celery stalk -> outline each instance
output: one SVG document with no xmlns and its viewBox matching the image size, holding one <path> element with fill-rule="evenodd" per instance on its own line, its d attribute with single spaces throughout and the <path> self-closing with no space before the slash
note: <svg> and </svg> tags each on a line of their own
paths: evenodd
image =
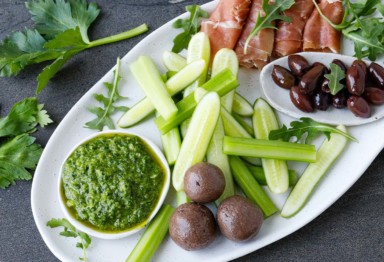
<svg viewBox="0 0 384 262">
<path fill-rule="evenodd" d="M 267 184 L 267 183 L 263 167 L 260 166 L 248 165 L 247 166 L 249 170 L 256 180 L 261 186 L 266 186 Z M 295 170 L 288 170 L 289 180 L 289 186 L 291 186 L 291 187 L 295 185 L 297 180 L 297 175 Z"/>
<path fill-rule="evenodd" d="M 158 70 L 150 57 L 146 56 L 140 56 L 137 60 L 130 65 L 131 71 L 136 80 L 160 115 L 166 119 L 168 119 L 177 114 L 177 108 L 175 104 L 167 90 Z"/>
<path fill-rule="evenodd" d="M 225 199 L 235 194 L 235 190 L 232 175 L 229 164 L 228 157 L 227 155 L 223 153 L 223 139 L 225 135 L 224 133 L 224 129 L 221 117 L 218 118 L 217 124 L 208 148 L 206 157 L 208 162 L 217 166 L 221 169 L 224 175 L 225 179 L 225 187 L 224 191 L 220 197 L 215 203 L 218 204 Z"/>
<path fill-rule="evenodd" d="M 229 161 L 233 176 L 236 182 L 242 190 L 247 197 L 248 198 L 260 207 L 264 215 L 264 217 L 268 217 L 272 215 L 279 210 L 277 208 L 275 205 L 263 189 L 258 183 L 252 175 L 243 161 L 238 157 L 234 156 L 230 156 Z"/>
<path fill-rule="evenodd" d="M 289 160 L 307 162 L 316 162 L 316 150 L 314 145 L 293 143 L 274 140 L 268 140 L 248 138 L 230 137 L 226 136 L 224 139 L 224 145 L 223 147 L 224 153 L 231 155 L 245 156 L 265 158 L 274 159 Z"/>
<path fill-rule="evenodd" d="M 214 92 L 210 92 L 200 101 L 193 113 L 191 121 L 186 135 L 182 143 L 181 149 L 173 170 L 172 176 L 172 180 L 174 188 L 179 191 L 184 189 L 184 177 L 186 170 L 194 164 L 203 161 L 207 149 L 219 116 L 220 108 L 220 97 Z"/>
<path fill-rule="evenodd" d="M 152 220 L 147 228 L 130 254 L 126 260 L 126 262 L 135 262 L 139 261 L 141 262 L 150 261 L 156 250 L 163 240 L 167 233 L 169 228 L 169 222 L 172 215 L 175 209 L 169 205 L 163 205 L 157 214 Z"/>
</svg>

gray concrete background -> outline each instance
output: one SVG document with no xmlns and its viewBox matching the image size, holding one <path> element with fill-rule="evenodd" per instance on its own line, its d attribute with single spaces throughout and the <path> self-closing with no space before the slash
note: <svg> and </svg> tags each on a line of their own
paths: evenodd
<svg viewBox="0 0 384 262">
<path fill-rule="evenodd" d="M 363 175 L 352 188 L 333 205 L 315 220 L 293 234 L 262 249 L 238 259 L 235 261 L 380 261 L 384 261 L 384 151 L 382 151 Z M 35 134 L 39 143 L 45 145 L 59 123 L 80 97 L 114 65 L 117 56 L 123 57 L 142 37 L 88 50 L 71 59 L 38 97 L 56 123 L 40 130 Z M 0 190 L 0 262 L 37 261 L 57 261 L 43 241 L 35 225 L 31 212 L 30 199 L 31 181 L 20 182 L 6 190 Z M 152 31 L 176 16 L 184 12 L 184 6 L 190 4 L 204 4 L 206 0 L 189 0 L 174 4 L 166 0 L 120 0 L 116 1 L 96 0 L 102 10 L 101 14 L 90 30 L 90 38 L 95 39 L 121 32 L 145 22 L 149 25 Z M 5 115 L 14 103 L 28 96 L 33 96 L 36 84 L 35 78 L 45 65 L 39 65 L 30 67 L 16 77 L 8 78 L 0 78 L 0 115 Z M 30 16 L 24 6 L 24 1 L 0 0 L 0 40 L 10 33 L 33 25 Z"/>
</svg>

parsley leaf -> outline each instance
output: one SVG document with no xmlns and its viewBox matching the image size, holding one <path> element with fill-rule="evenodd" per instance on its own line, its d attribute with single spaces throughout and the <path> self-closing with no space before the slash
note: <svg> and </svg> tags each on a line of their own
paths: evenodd
<svg viewBox="0 0 384 262">
<path fill-rule="evenodd" d="M 86 123 L 85 127 L 92 129 L 103 130 L 104 126 L 106 126 L 110 129 L 114 129 L 115 126 L 110 116 L 116 111 L 126 112 L 128 109 L 128 107 L 120 106 L 115 106 L 114 103 L 123 98 L 118 91 L 118 85 L 121 78 L 119 74 L 120 68 L 120 60 L 118 57 L 116 67 L 114 71 L 114 78 L 113 83 L 104 83 L 104 84 L 108 90 L 108 95 L 107 97 L 102 94 L 95 94 L 94 96 L 97 101 L 103 104 L 104 107 L 99 107 L 95 106 L 90 108 L 89 111 L 96 114 L 96 118 Z"/>
<path fill-rule="evenodd" d="M 35 138 L 28 135 L 24 133 L 13 138 L 9 139 L 4 142 L 0 144 L 0 188 L 3 189 L 15 183 L 16 180 L 30 180 L 32 177 L 30 173 L 25 169 L 33 169 L 35 168 L 43 150 L 40 145 L 35 143 Z"/>
<path fill-rule="evenodd" d="M 332 95 L 334 95 L 344 88 L 344 85 L 339 82 L 344 79 L 345 79 L 345 75 L 344 71 L 337 65 L 332 63 L 330 65 L 330 71 L 332 71 L 328 74 L 326 74 L 323 76 L 329 80 L 329 81 L 328 85 L 330 89 Z"/>
<path fill-rule="evenodd" d="M 302 121 L 292 121 L 290 124 L 291 128 L 287 128 L 284 124 L 282 128 L 276 130 L 272 130 L 269 134 L 269 140 L 276 140 L 281 139 L 284 141 L 289 141 L 294 137 L 296 142 L 300 142 L 304 138 L 304 143 L 308 143 L 319 134 L 322 133 L 329 139 L 330 137 L 330 133 L 336 133 L 342 135 L 347 138 L 351 140 L 356 142 L 357 140 L 353 137 L 343 132 L 336 128 L 329 125 L 324 124 L 317 122 L 310 118 L 303 117 L 299 119 Z"/>
<path fill-rule="evenodd" d="M 88 248 L 92 241 L 88 234 L 79 231 L 71 224 L 70 224 L 68 220 L 64 218 L 60 219 L 57 219 L 53 218 L 47 222 L 47 226 L 51 228 L 64 227 L 64 229 L 60 234 L 60 235 L 65 237 L 80 238 L 80 242 L 76 243 L 76 247 L 81 248 L 83 251 L 83 257 L 79 258 L 80 260 L 85 261 L 87 260 L 86 255 L 86 249 Z"/>
<path fill-rule="evenodd" d="M 53 122 L 52 121 L 47 114 L 46 110 L 43 110 L 43 104 L 38 104 L 37 97 L 30 97 L 32 98 L 27 98 L 14 104 L 10 111 L 8 115 L 0 119 L 0 137 L 15 136 L 24 133 L 30 133 L 35 131 L 38 124 L 43 127 L 48 124 Z"/>
<path fill-rule="evenodd" d="M 185 31 L 176 36 L 173 41 L 174 44 L 172 48 L 172 52 L 178 53 L 182 51 L 183 49 L 187 49 L 192 36 L 198 32 L 200 27 L 199 20 L 201 18 L 209 18 L 209 13 L 203 10 L 197 5 L 190 5 L 186 7 L 186 11 L 190 12 L 190 17 L 187 19 L 179 19 L 174 22 L 173 25 L 174 28 L 181 28 Z"/>
<path fill-rule="evenodd" d="M 287 22 L 291 22 L 291 18 L 287 16 L 280 14 L 285 10 L 290 8 L 295 2 L 294 0 L 287 0 L 275 1 L 274 3 L 268 4 L 269 0 L 263 0 L 262 5 L 262 9 L 266 15 L 262 16 L 260 10 L 253 29 L 252 30 L 247 39 L 244 46 L 244 53 L 247 53 L 247 47 L 251 39 L 257 35 L 262 29 L 270 28 L 271 29 L 277 29 L 273 23 L 274 20 L 281 20 Z"/>
</svg>

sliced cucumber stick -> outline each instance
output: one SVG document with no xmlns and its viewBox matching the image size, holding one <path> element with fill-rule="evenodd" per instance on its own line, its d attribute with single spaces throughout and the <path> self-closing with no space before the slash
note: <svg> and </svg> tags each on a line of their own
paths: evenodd
<svg viewBox="0 0 384 262">
<path fill-rule="evenodd" d="M 254 129 L 255 137 L 258 139 L 268 139 L 270 131 L 278 129 L 279 125 L 274 111 L 264 99 L 258 98 L 255 103 L 254 108 L 254 112 L 252 120 Z M 276 194 L 280 194 L 286 192 L 289 187 L 289 180 L 287 163 L 283 160 L 269 159 L 262 158 L 262 164 L 268 186 L 271 192 Z"/>
<path fill-rule="evenodd" d="M 339 134 L 331 133 L 331 136 L 329 140 L 326 139 L 320 147 L 317 154 L 317 161 L 308 165 L 304 172 L 290 194 L 285 203 L 281 212 L 281 217 L 290 217 L 294 216 L 297 212 L 301 210 L 305 204 L 318 183 L 336 159 L 337 159 L 344 149 L 348 141 L 347 138 Z M 336 127 L 343 132 L 347 132 L 346 128 L 343 126 Z"/>
<path fill-rule="evenodd" d="M 170 71 L 178 72 L 179 71 L 187 65 L 187 63 L 186 59 L 182 56 L 173 52 L 167 51 L 165 51 L 162 56 L 162 61 L 165 67 Z"/>
<path fill-rule="evenodd" d="M 205 155 L 217 122 L 220 112 L 220 98 L 217 93 L 211 92 L 204 96 L 197 106 L 194 112 L 186 135 L 182 143 L 180 152 L 175 164 L 172 176 L 173 187 L 178 191 L 183 190 L 184 186 L 184 176 L 187 169 L 194 164 L 202 161 Z"/>
<path fill-rule="evenodd" d="M 178 128 L 173 128 L 173 129 L 166 133 L 161 135 L 161 139 L 163 147 L 163 148 L 167 161 L 169 165 L 174 165 L 179 153 L 181 146 L 181 141 L 180 132 Z"/>
<path fill-rule="evenodd" d="M 234 95 L 232 107 L 232 111 L 237 114 L 243 116 L 252 116 L 254 111 L 251 105 L 246 99 L 236 92 Z"/>
<path fill-rule="evenodd" d="M 225 133 L 228 136 L 235 137 L 252 138 L 252 137 L 243 126 L 239 123 L 237 121 L 223 106 L 221 109 L 221 116 L 223 120 L 224 127 Z"/>
</svg>

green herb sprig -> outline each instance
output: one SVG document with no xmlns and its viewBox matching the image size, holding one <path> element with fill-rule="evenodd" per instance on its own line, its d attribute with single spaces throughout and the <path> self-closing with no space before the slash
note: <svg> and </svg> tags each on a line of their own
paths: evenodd
<svg viewBox="0 0 384 262">
<path fill-rule="evenodd" d="M 186 11 L 190 12 L 190 17 L 187 19 L 179 19 L 174 22 L 173 25 L 174 28 L 182 28 L 184 31 L 176 36 L 173 41 L 174 44 L 172 48 L 172 52 L 178 53 L 182 51 L 183 49 L 187 49 L 192 36 L 198 32 L 200 28 L 200 18 L 209 18 L 209 13 L 203 10 L 197 5 L 190 5 L 186 7 Z"/>
<path fill-rule="evenodd" d="M 296 142 L 300 142 L 304 138 L 304 143 L 308 143 L 312 140 L 318 135 L 322 133 L 329 139 L 331 133 L 336 133 L 341 135 L 355 142 L 358 142 L 355 138 L 343 132 L 336 128 L 329 125 L 317 122 L 310 118 L 302 117 L 304 118 L 300 118 L 300 121 L 292 121 L 290 124 L 290 128 L 287 128 L 284 124 L 281 129 L 273 130 L 269 133 L 269 140 L 276 140 L 281 139 L 284 141 L 289 141 L 294 137 Z"/>
<path fill-rule="evenodd" d="M 117 59 L 116 67 L 114 71 L 114 79 L 112 83 L 105 82 L 104 84 L 108 91 L 108 96 L 104 96 L 103 94 L 95 94 L 94 96 L 97 101 L 103 104 L 104 107 L 100 107 L 96 106 L 89 109 L 89 111 L 95 114 L 96 118 L 86 123 L 85 127 L 102 131 L 105 125 L 110 129 L 116 128 L 110 116 L 116 111 L 125 112 L 130 108 L 123 106 L 115 106 L 114 103 L 121 99 L 126 98 L 119 94 L 118 87 L 119 82 L 121 78 L 119 74 L 120 68 L 120 58 Z"/>
<path fill-rule="evenodd" d="M 330 89 L 332 95 L 334 95 L 344 88 L 344 85 L 339 82 L 344 79 L 345 79 L 345 75 L 344 71 L 337 65 L 332 63 L 330 65 L 330 73 L 328 74 L 326 74 L 323 76 L 329 80 L 328 85 Z"/>
<path fill-rule="evenodd" d="M 37 93 L 41 92 L 48 82 L 60 69 L 68 60 L 78 53 L 86 49 L 130 38 L 148 31 L 148 27 L 144 24 L 125 32 L 90 42 L 87 31 L 89 27 L 99 14 L 100 10 L 94 2 L 89 4 L 84 0 L 73 1 L 59 0 L 32 0 L 26 2 L 26 6 L 36 24 L 34 29 L 26 29 L 21 32 L 14 32 L 4 39 L 0 44 L 0 76 L 15 76 L 28 65 L 34 64 L 50 60 L 55 60 L 52 64 L 44 68 L 37 78 L 38 82 L 36 92 Z"/>
<path fill-rule="evenodd" d="M 47 222 L 47 226 L 51 228 L 64 227 L 64 229 L 60 234 L 60 235 L 65 237 L 80 238 L 80 240 L 76 245 L 76 247 L 81 248 L 83 251 L 83 257 L 79 258 L 79 259 L 83 261 L 87 261 L 86 254 L 86 250 L 89 246 L 91 243 L 91 239 L 88 234 L 79 231 L 71 224 L 70 224 L 68 220 L 64 218 L 60 219 L 57 219 L 53 218 Z"/>
</svg>

